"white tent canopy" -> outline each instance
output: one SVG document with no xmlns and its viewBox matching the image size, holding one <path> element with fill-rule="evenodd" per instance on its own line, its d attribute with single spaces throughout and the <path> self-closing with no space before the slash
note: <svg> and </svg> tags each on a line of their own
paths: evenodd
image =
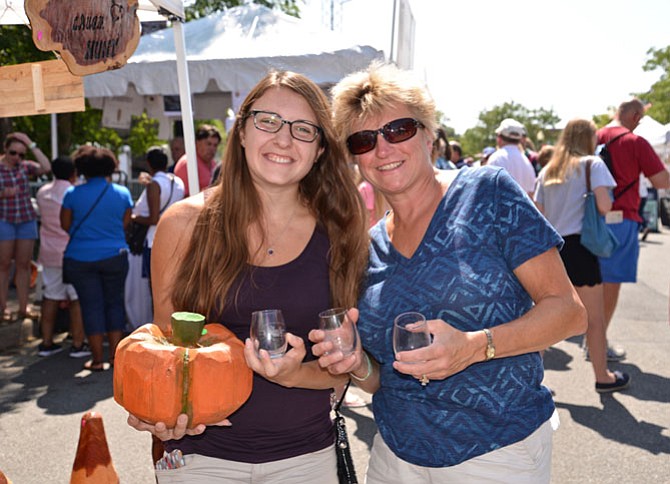
<svg viewBox="0 0 670 484">
<path fill-rule="evenodd" d="M 634 131 L 634 133 L 646 139 L 651 145 L 662 160 L 667 163 L 669 161 L 670 149 L 670 124 L 664 125 L 648 115 L 645 115 L 638 126 Z"/>
<path fill-rule="evenodd" d="M 211 80 L 218 91 L 247 93 L 270 68 L 285 69 L 303 73 L 319 84 L 325 85 L 334 83 L 350 72 L 363 68 L 373 59 L 383 57 L 383 53 L 369 46 L 358 46 L 332 31 L 317 31 L 308 27 L 301 20 L 259 5 L 251 4 L 233 8 L 184 24 L 184 32 L 191 90 L 192 94 L 212 91 Z M 179 92 L 175 69 L 176 56 L 173 30 L 165 29 L 142 37 L 134 55 L 122 69 L 88 76 L 83 80 L 87 98 L 126 96 L 131 83 L 139 95 L 174 95 Z"/>
</svg>

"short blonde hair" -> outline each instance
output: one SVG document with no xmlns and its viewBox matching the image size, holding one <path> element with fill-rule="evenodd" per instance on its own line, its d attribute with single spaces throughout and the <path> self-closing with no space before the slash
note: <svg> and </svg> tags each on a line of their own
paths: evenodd
<svg viewBox="0 0 670 484">
<path fill-rule="evenodd" d="M 438 127 L 435 103 L 425 85 L 414 76 L 410 71 L 402 70 L 391 64 L 374 61 L 367 69 L 350 74 L 333 87 L 332 91 L 333 103 L 333 120 L 338 139 L 343 145 L 351 133 L 355 122 L 363 122 L 372 117 L 379 115 L 384 109 L 406 106 L 415 118 L 422 123 L 430 134 L 432 140 L 435 139 Z"/>
</svg>

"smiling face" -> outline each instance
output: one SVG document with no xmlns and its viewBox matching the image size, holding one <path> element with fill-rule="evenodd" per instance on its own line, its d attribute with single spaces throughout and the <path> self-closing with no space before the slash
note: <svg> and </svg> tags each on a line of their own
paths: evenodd
<svg viewBox="0 0 670 484">
<path fill-rule="evenodd" d="M 432 140 L 426 128 L 419 128 L 415 136 L 398 143 L 389 143 L 382 135 L 378 133 L 375 147 L 371 150 L 355 157 L 361 174 L 365 179 L 386 196 L 390 196 L 405 192 L 419 181 L 433 177 L 433 170 L 431 160 Z M 372 117 L 355 126 L 352 133 L 364 130 L 376 130 L 388 123 L 399 118 L 412 118 L 416 116 L 404 106 L 398 109 L 384 109 L 379 116 Z"/>
<path fill-rule="evenodd" d="M 290 186 L 297 188 L 298 184 L 309 172 L 323 150 L 320 144 L 320 135 L 312 142 L 300 141 L 291 136 L 289 124 L 283 124 L 276 134 L 255 128 L 253 117 L 249 116 L 245 120 L 239 136 L 245 151 L 246 162 L 254 184 L 260 188 L 268 190 Z M 253 103 L 250 110 L 264 111 L 278 114 L 285 121 L 303 120 L 318 125 L 317 117 L 304 98 L 290 89 L 280 87 L 269 89 Z"/>
</svg>

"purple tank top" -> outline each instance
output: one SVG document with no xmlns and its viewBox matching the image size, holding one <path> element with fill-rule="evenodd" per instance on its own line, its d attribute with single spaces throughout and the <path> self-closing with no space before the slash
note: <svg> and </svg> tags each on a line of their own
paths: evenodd
<svg viewBox="0 0 670 484">
<path fill-rule="evenodd" d="M 179 448 L 185 454 L 193 453 L 228 460 L 250 463 L 260 463 L 284 459 L 320 450 L 334 443 L 333 425 L 330 416 L 330 391 L 287 388 L 270 382 L 254 373 L 252 394 L 247 402 L 229 417 L 233 427 L 209 426 L 200 436 L 187 436 L 180 440 L 165 442 L 168 450 Z M 245 276 L 241 276 L 229 293 L 234 295 L 239 287 L 236 304 L 229 302 L 218 320 L 243 341 L 248 337 L 252 311 L 264 309 L 281 309 L 289 332 L 303 338 L 307 347 L 306 362 L 314 359 L 307 333 L 317 326 L 319 312 L 330 307 L 328 257 L 329 243 L 325 230 L 317 226 L 304 251 L 293 261 L 279 267 L 252 267 Z"/>
</svg>

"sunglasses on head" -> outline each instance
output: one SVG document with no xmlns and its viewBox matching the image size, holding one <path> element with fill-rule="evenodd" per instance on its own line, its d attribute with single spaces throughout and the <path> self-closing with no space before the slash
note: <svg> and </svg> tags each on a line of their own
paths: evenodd
<svg viewBox="0 0 670 484">
<path fill-rule="evenodd" d="M 417 120 L 412 118 L 402 118 L 391 121 L 377 130 L 365 130 L 354 133 L 348 137 L 346 143 L 350 152 L 355 155 L 359 155 L 370 151 L 376 147 L 378 134 L 381 134 L 386 141 L 393 144 L 405 141 L 416 135 L 418 128 L 424 128 L 423 124 Z"/>
<path fill-rule="evenodd" d="M 18 155 L 20 159 L 25 159 L 26 153 L 24 152 L 19 152 L 14 150 L 10 150 L 9 149 L 8 154 L 12 156 L 16 156 Z"/>
</svg>

